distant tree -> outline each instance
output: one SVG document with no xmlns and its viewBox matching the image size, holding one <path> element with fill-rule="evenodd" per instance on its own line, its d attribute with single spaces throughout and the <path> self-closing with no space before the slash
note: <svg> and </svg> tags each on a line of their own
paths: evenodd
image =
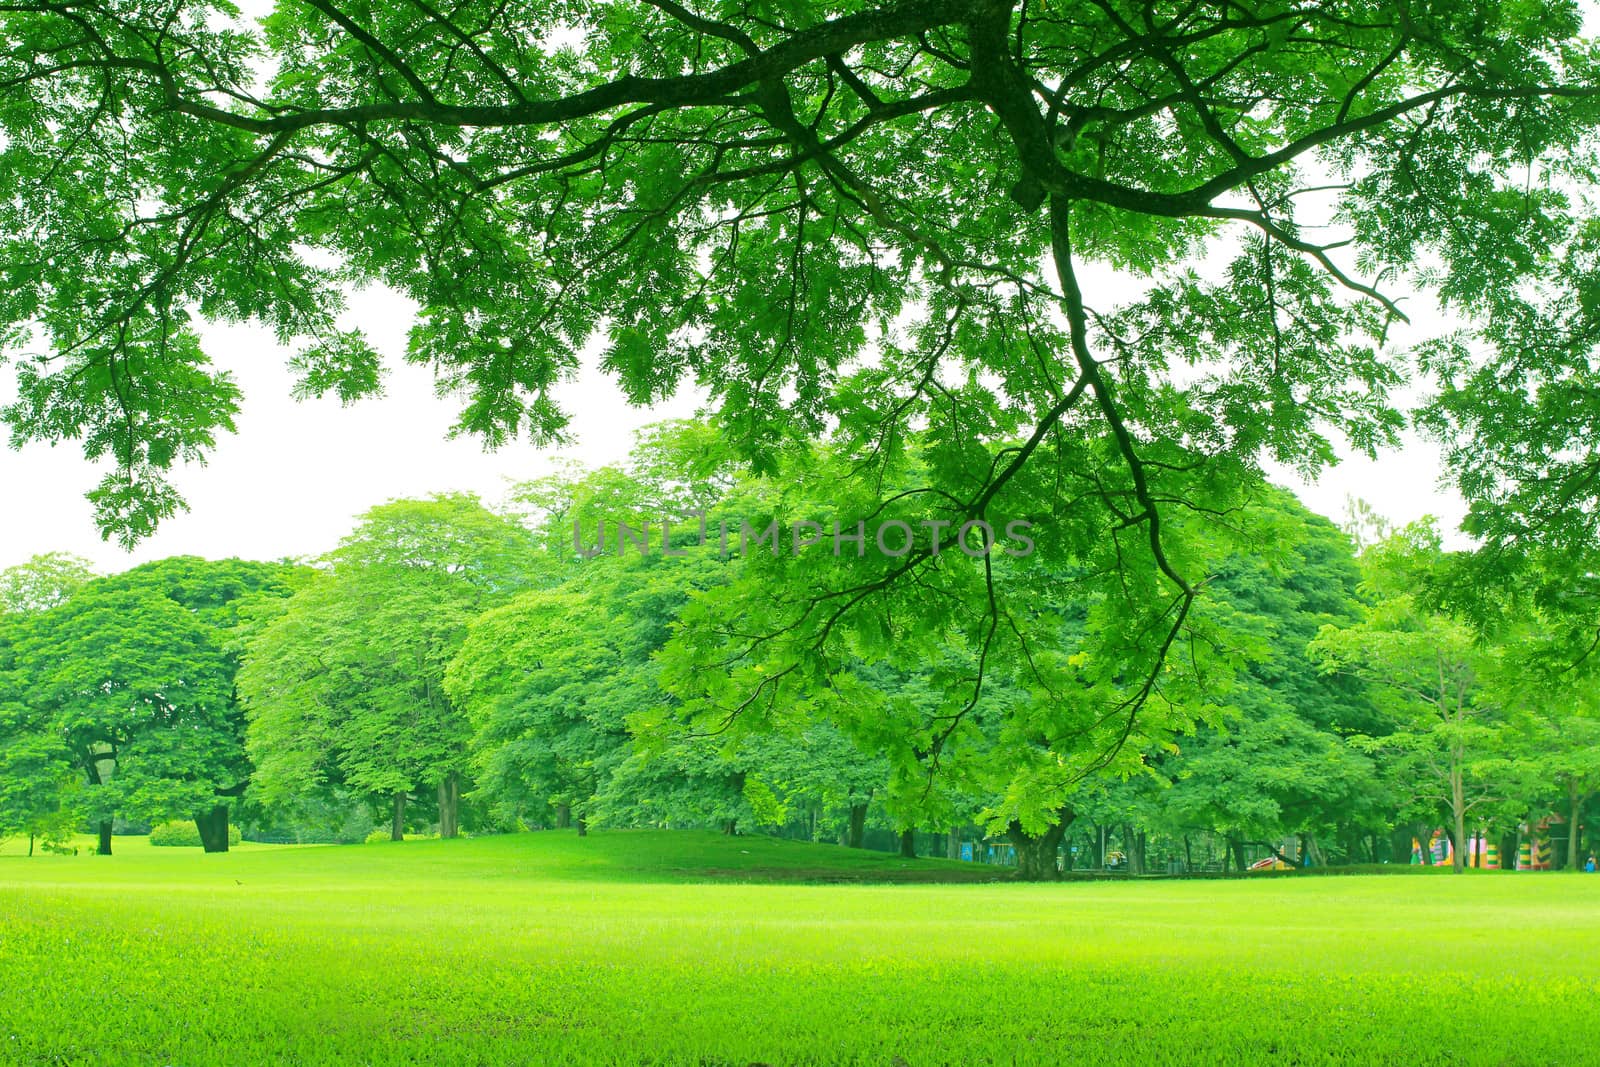
<svg viewBox="0 0 1600 1067">
<path fill-rule="evenodd" d="M 1430 608 L 1422 595 L 1428 576 L 1445 565 L 1438 531 L 1431 521 L 1411 524 L 1363 553 L 1364 589 L 1369 601 L 1359 623 L 1325 626 L 1310 647 L 1328 672 L 1347 671 L 1372 683 L 1374 697 L 1394 721 L 1388 733 L 1363 739 L 1362 747 L 1382 757 L 1392 773 L 1410 783 L 1414 797 L 1430 801 L 1449 818 L 1454 845 L 1453 868 L 1462 871 L 1467 849 L 1468 814 L 1493 801 L 1493 780 L 1506 762 L 1506 715 L 1494 695 L 1501 657 L 1467 622 Z"/>
<path fill-rule="evenodd" d="M 473 730 L 474 763 L 479 789 L 495 803 L 542 818 L 553 810 L 558 826 L 567 826 L 575 815 L 580 835 L 594 816 L 596 798 L 628 751 L 627 716 L 664 697 L 654 686 L 646 649 L 630 647 L 626 624 L 613 606 L 564 586 L 561 590 L 529 592 L 477 619 L 445 675 L 445 690 Z"/>
<path fill-rule="evenodd" d="M 208 851 L 226 851 L 229 801 L 243 794 L 251 772 L 244 751 L 243 719 L 233 686 L 238 664 L 229 635 L 243 604 L 286 594 L 292 581 L 285 567 L 234 560 L 214 562 L 178 556 L 85 584 L 63 603 L 47 610 L 0 618 L 6 650 L 0 688 L 8 702 L 30 709 L 26 722 L 34 752 L 61 754 L 87 782 L 82 804 L 99 829 L 99 852 L 110 854 L 112 817 L 121 813 L 154 821 L 194 817 Z"/>
<path fill-rule="evenodd" d="M 469 495 L 447 494 L 423 500 L 403 500 L 375 507 L 325 560 L 325 571 L 290 600 L 281 615 L 259 628 L 247 645 L 239 683 L 249 714 L 249 747 L 257 763 L 256 786 L 263 799 L 282 801 L 330 781 L 390 802 L 392 838 L 403 837 L 407 799 L 421 787 L 437 791 L 441 835 L 456 836 L 470 727 L 445 689 L 444 674 L 476 617 L 538 581 L 539 560 L 528 532 L 514 520 L 492 513 Z"/>
<path fill-rule="evenodd" d="M 1589 802 L 1600 792 L 1600 721 L 1592 704 L 1575 714 L 1569 704 L 1556 714 L 1547 713 L 1535 716 L 1527 739 L 1507 755 L 1523 754 L 1540 778 L 1552 786 L 1567 824 L 1567 868 L 1575 870 L 1581 869 L 1584 857 L 1580 855 L 1581 835 Z"/>
<path fill-rule="evenodd" d="M 1277 546 L 1267 554 L 1241 553 L 1220 565 L 1213 592 L 1237 612 L 1227 633 L 1252 653 L 1220 704 L 1220 720 L 1151 753 L 1146 762 L 1171 786 L 1161 805 L 1166 825 L 1219 832 L 1241 857 L 1244 843 L 1301 834 L 1309 850 L 1318 847 L 1317 838 L 1363 819 L 1371 821 L 1380 798 L 1372 760 L 1346 743 L 1346 737 L 1378 729 L 1381 719 L 1359 679 L 1323 672 L 1306 647 L 1324 625 L 1351 625 L 1362 618 L 1357 592 L 1361 577 L 1348 538 L 1324 518 L 1311 514 L 1287 493 L 1278 490 L 1257 505 L 1263 529 L 1272 530 Z"/>
<path fill-rule="evenodd" d="M 99 828 L 99 853 L 110 854 L 112 819 L 118 813 L 147 817 L 199 812 L 211 806 L 218 783 L 211 772 L 232 764 L 234 743 L 227 717 L 231 688 L 228 665 L 212 634 L 180 606 L 160 594 L 90 587 L 60 606 L 8 626 L 10 668 L 5 682 L 11 700 L 43 711 L 43 729 L 62 738 L 61 749 L 88 782 L 84 806 Z"/>
<path fill-rule="evenodd" d="M 28 837 L 28 854 L 32 856 L 37 841 L 55 845 L 73 834 L 81 818 L 82 771 L 74 766 L 60 736 L 42 728 L 25 705 L 0 703 L 0 840 L 17 833 Z"/>
<path fill-rule="evenodd" d="M 0 613 L 44 610 L 65 602 L 73 593 L 95 577 L 91 563 L 66 553 L 53 552 L 35 556 L 25 563 L 0 571 Z"/>
</svg>

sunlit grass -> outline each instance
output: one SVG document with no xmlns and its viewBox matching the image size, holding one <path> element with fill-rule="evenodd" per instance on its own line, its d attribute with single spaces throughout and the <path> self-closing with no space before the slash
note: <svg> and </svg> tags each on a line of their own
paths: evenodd
<svg viewBox="0 0 1600 1067">
<path fill-rule="evenodd" d="M 217 857 L 118 838 L 115 857 L 18 857 L 15 841 L 0 853 L 0 1062 L 46 1064 L 863 1064 L 1254 1063 L 1583 1063 L 1598 1056 L 1580 1035 L 1600 1032 L 1600 876 L 1526 875 L 1056 885 L 813 885 L 792 879 L 886 877 L 948 865 L 768 839 L 685 833 L 537 834 L 478 840 L 336 847 L 248 846 Z M 772 882 L 728 881 L 730 871 Z"/>
</svg>

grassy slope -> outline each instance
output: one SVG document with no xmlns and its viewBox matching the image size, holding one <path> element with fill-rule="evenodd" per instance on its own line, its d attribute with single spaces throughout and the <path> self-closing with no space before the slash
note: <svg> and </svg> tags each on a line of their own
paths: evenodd
<svg viewBox="0 0 1600 1067">
<path fill-rule="evenodd" d="M 221 857 L 118 840 L 118 857 L 0 858 L 0 1063 L 80 1064 L 866 1064 L 1247 1063 L 1597 1063 L 1590 1035 L 1600 1032 L 1600 879 L 1547 875 L 1065 885 L 807 885 L 696 881 L 699 872 L 737 870 L 759 878 L 890 876 L 906 862 L 822 846 L 705 834 L 540 834 L 507 838 L 331 848 L 248 847 Z"/>
</svg>

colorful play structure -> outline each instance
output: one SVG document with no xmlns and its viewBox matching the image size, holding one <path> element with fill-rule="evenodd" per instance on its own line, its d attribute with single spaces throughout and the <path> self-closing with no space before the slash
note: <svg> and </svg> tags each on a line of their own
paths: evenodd
<svg viewBox="0 0 1600 1067">
<path fill-rule="evenodd" d="M 1551 815 L 1535 825 L 1524 824 L 1519 827 L 1519 843 L 1514 869 L 1518 871 L 1536 871 L 1553 869 L 1555 852 L 1549 835 L 1550 825 L 1564 821 L 1560 815 Z M 1503 868 L 1497 844 L 1481 836 L 1473 836 L 1468 841 L 1464 862 L 1467 867 L 1495 870 Z M 1444 866 L 1453 863 L 1454 850 L 1448 834 L 1442 828 L 1434 830 L 1426 846 L 1433 865 Z M 1423 844 L 1413 837 L 1411 864 L 1423 864 Z"/>
</svg>

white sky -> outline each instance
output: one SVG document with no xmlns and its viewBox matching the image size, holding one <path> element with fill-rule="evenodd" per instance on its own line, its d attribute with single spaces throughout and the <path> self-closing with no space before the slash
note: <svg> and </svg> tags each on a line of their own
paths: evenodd
<svg viewBox="0 0 1600 1067">
<path fill-rule="evenodd" d="M 333 397 L 296 403 L 290 396 L 292 377 L 285 366 L 290 354 L 265 327 L 225 325 L 201 328 L 204 347 L 218 365 L 232 371 L 244 394 L 237 434 L 222 436 L 207 465 L 176 469 L 172 479 L 190 505 L 131 553 L 100 539 L 83 493 L 95 486 L 107 468 L 85 461 L 74 443 L 0 450 L 0 478 L 6 514 L 0 526 L 0 568 L 45 551 L 66 551 L 85 557 L 107 572 L 176 554 L 267 559 L 316 554 L 331 548 L 365 509 L 387 500 L 449 490 L 475 491 L 492 503 L 502 498 L 508 483 L 546 474 L 560 454 L 596 465 L 623 459 L 635 429 L 655 420 L 694 414 L 694 398 L 685 396 L 649 411 L 630 408 L 610 379 L 591 368 L 560 393 L 579 444 L 561 454 L 522 442 L 488 454 L 475 439 L 446 440 L 460 403 L 435 397 L 431 370 L 405 364 L 402 358 L 413 305 L 396 294 L 374 289 L 352 295 L 346 321 L 362 327 L 390 364 L 385 394 L 343 409 Z M 0 399 L 14 396 L 14 379 L 0 371 Z"/>
</svg>

